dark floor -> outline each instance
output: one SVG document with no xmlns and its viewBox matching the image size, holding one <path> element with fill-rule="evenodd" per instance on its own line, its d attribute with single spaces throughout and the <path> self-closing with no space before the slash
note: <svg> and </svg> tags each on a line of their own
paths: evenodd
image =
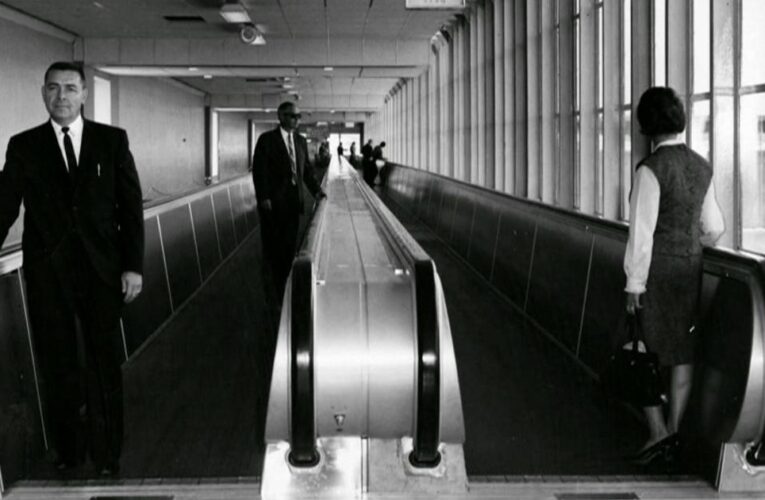
<svg viewBox="0 0 765 500">
<path fill-rule="evenodd" d="M 259 235 L 254 233 L 140 354 L 134 357 L 124 366 L 125 408 L 125 436 L 120 474 L 121 478 L 160 478 L 260 476 L 264 448 L 262 441 L 272 349 L 275 338 L 275 318 L 267 304 L 261 284 Z M 45 461 L 39 461 L 32 469 L 31 479 L 61 478 L 61 474 Z M 96 476 L 92 465 L 87 463 L 64 474 L 63 479 L 82 479 Z"/>
<path fill-rule="evenodd" d="M 524 320 L 523 315 L 490 288 L 488 284 L 430 230 L 388 199 L 384 201 L 435 262 L 442 282 L 449 314 L 459 374 L 466 430 L 465 456 L 468 475 L 627 475 L 644 473 L 648 471 L 629 463 L 624 457 L 639 447 L 647 436 L 643 425 L 627 408 L 605 396 L 584 369 L 541 332 Z M 658 468 L 649 473 L 665 473 L 669 471 Z"/>
</svg>

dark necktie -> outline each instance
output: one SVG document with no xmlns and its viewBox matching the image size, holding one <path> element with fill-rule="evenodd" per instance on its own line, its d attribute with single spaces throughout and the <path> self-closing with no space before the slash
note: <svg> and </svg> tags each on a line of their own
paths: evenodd
<svg viewBox="0 0 765 500">
<path fill-rule="evenodd" d="M 62 131 L 64 134 L 64 146 L 68 168 L 70 175 L 72 179 L 76 178 L 77 172 L 77 161 L 72 142 L 71 138 L 69 134 L 69 127 L 62 127 Z"/>
<path fill-rule="evenodd" d="M 291 180 L 293 185 L 296 185 L 297 172 L 296 167 L 296 160 L 294 148 L 293 143 L 292 133 L 288 133 L 288 150 L 290 158 L 290 163 L 292 176 Z"/>
</svg>

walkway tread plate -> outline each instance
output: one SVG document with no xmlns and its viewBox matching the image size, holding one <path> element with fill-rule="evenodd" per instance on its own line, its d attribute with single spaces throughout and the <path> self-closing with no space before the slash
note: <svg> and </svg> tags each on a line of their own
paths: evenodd
<svg viewBox="0 0 765 500">
<path fill-rule="evenodd" d="M 614 492 L 612 493 L 606 492 L 600 493 L 566 493 L 556 494 L 555 496 L 557 500 L 638 500 L 639 498 L 636 494 L 631 492 L 627 493 L 621 492 Z"/>
</svg>

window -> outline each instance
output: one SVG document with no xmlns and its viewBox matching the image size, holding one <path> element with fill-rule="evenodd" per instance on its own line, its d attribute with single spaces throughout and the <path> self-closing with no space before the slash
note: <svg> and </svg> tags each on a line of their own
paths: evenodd
<svg viewBox="0 0 765 500">
<path fill-rule="evenodd" d="M 739 125 L 741 201 L 742 247 L 755 252 L 765 253 L 765 66 L 762 62 L 762 51 L 765 41 L 765 31 L 762 27 L 765 22 L 765 3 L 760 0 L 743 0 L 741 16 L 741 80 Z"/>
<path fill-rule="evenodd" d="M 604 216 L 604 194 L 605 190 L 604 163 L 604 143 L 605 139 L 604 128 L 604 27 L 603 22 L 604 8 L 603 1 L 600 0 L 595 3 L 596 21 L 596 54 L 595 59 L 596 69 L 596 115 L 595 180 L 595 214 L 599 216 Z"/>
<path fill-rule="evenodd" d="M 94 76 L 93 92 L 94 114 L 93 119 L 97 122 L 110 125 L 112 124 L 111 101 L 111 81 L 107 79 L 98 76 Z"/>
<path fill-rule="evenodd" d="M 667 41 L 666 20 L 666 0 L 653 0 L 652 19 L 653 49 L 653 56 L 652 60 L 653 66 L 653 86 L 666 86 L 667 82 L 666 74 L 667 58 L 667 54 L 666 45 Z"/>
<path fill-rule="evenodd" d="M 580 82 L 581 72 L 581 19 L 580 0 L 574 0 L 573 27 L 574 49 L 574 107 L 573 111 L 574 119 L 574 164 L 573 168 L 574 190 L 574 197 L 573 208 L 578 211 L 581 207 L 581 162 L 580 158 L 581 152 L 581 86 Z"/>
<path fill-rule="evenodd" d="M 710 0 L 693 0 L 692 7 L 692 45 L 693 51 L 692 58 L 692 88 L 690 118 L 688 122 L 690 129 L 691 147 L 697 152 L 706 158 L 711 159 L 710 143 L 711 135 L 710 114 L 711 56 L 711 34 L 710 21 L 711 7 Z"/>
<path fill-rule="evenodd" d="M 629 217 L 629 195 L 631 188 L 632 166 L 631 161 L 631 4 L 630 0 L 621 0 L 621 73 L 620 77 L 622 89 L 620 102 L 620 142 L 621 164 L 620 173 L 621 195 L 621 203 L 620 218 L 626 221 Z"/>
</svg>

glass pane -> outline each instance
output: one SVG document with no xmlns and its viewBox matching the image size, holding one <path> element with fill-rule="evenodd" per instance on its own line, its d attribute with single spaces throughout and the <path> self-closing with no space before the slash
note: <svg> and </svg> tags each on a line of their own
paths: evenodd
<svg viewBox="0 0 765 500">
<path fill-rule="evenodd" d="M 631 110 L 627 109 L 622 112 L 621 161 L 621 180 L 622 178 L 621 191 L 622 208 L 621 217 L 622 220 L 628 220 L 629 216 L 629 196 L 631 188 L 632 167 L 631 160 Z"/>
<path fill-rule="evenodd" d="M 692 103 L 691 118 L 692 129 L 691 148 L 710 161 L 710 142 L 711 132 L 710 109 L 710 101 L 707 99 Z"/>
<path fill-rule="evenodd" d="M 580 36 L 580 19 L 576 18 L 574 21 L 574 41 L 575 45 L 574 50 L 575 57 L 574 78 L 574 110 L 580 110 L 580 80 L 581 58 L 580 49 L 581 51 Z"/>
<path fill-rule="evenodd" d="M 622 103 L 627 104 L 631 103 L 631 4 L 630 0 L 624 0 L 622 6 L 622 34 L 623 52 L 622 56 L 623 72 L 623 94 Z"/>
<path fill-rule="evenodd" d="M 653 60 L 654 79 L 653 84 L 657 86 L 666 86 L 666 0 L 654 0 L 653 5 L 654 9 L 653 26 L 654 47 Z"/>
<path fill-rule="evenodd" d="M 696 94 L 710 91 L 710 66 L 711 52 L 710 11 L 711 9 L 710 0 L 694 0 L 693 7 L 693 93 Z"/>
<path fill-rule="evenodd" d="M 602 109 L 603 105 L 604 86 L 603 85 L 604 63 L 604 46 L 603 11 L 603 6 L 601 3 L 597 8 L 597 31 L 598 35 L 597 48 L 597 68 L 596 66 L 597 76 L 598 91 L 597 100 L 597 107 Z"/>
<path fill-rule="evenodd" d="M 754 94 L 741 97 L 740 128 L 740 141 L 742 209 L 742 246 L 748 250 L 765 253 L 765 94 Z"/>
<path fill-rule="evenodd" d="M 595 211 L 596 215 L 602 216 L 604 212 L 604 173 L 603 169 L 604 157 L 604 116 L 602 110 L 597 113 L 597 148 L 595 162 L 595 181 L 596 185 L 595 200 Z"/>
<path fill-rule="evenodd" d="M 579 113 L 576 113 L 574 119 L 574 139 L 575 143 L 574 146 L 575 150 L 574 159 L 574 171 L 573 173 L 575 182 L 574 197 L 574 204 L 573 208 L 578 210 L 581 206 L 581 162 L 580 158 L 581 152 L 581 117 Z"/>
<path fill-rule="evenodd" d="M 741 65 L 742 85 L 751 85 L 765 83 L 765 64 L 763 64 L 762 51 L 765 46 L 765 10 L 765 3 L 761 0 L 743 0 L 742 11 L 742 61 Z"/>
</svg>

